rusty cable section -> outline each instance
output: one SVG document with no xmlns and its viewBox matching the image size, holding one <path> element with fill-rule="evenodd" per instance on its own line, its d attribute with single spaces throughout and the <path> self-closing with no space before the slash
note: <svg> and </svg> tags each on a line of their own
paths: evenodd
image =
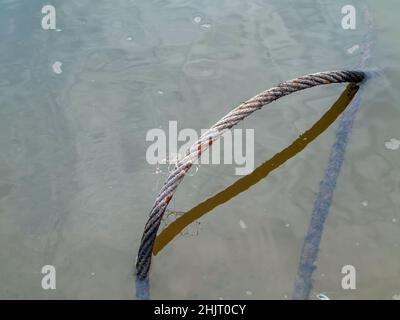
<svg viewBox="0 0 400 320">
<path fill-rule="evenodd" d="M 136 266 L 136 296 L 140 299 L 149 299 L 149 271 L 151 262 L 153 245 L 163 216 L 174 193 L 186 174 L 205 150 L 225 132 L 250 115 L 264 106 L 282 97 L 292 93 L 317 86 L 338 83 L 361 83 L 366 77 L 366 72 L 355 70 L 346 70 L 344 71 L 329 71 L 310 74 L 281 83 L 274 87 L 262 92 L 238 106 L 222 118 L 201 136 L 198 141 L 189 148 L 184 158 L 177 162 L 174 170 L 169 175 L 160 191 L 150 212 L 149 218 L 145 226 L 137 257 Z"/>
</svg>

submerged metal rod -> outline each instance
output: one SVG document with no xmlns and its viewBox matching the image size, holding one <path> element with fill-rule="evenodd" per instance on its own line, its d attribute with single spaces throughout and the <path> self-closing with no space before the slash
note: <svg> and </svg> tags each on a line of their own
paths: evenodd
<svg viewBox="0 0 400 320">
<path fill-rule="evenodd" d="M 264 106 L 282 97 L 298 91 L 321 85 L 337 83 L 357 83 L 361 82 L 366 78 L 366 74 L 362 71 L 352 70 L 346 71 L 329 71 L 310 74 L 281 83 L 276 86 L 264 91 L 243 103 L 234 109 L 216 123 L 200 137 L 198 141 L 189 148 L 184 158 L 177 163 L 174 171 L 170 173 L 159 193 L 151 210 L 149 218 L 146 224 L 137 256 L 136 269 L 136 294 L 139 299 L 149 299 L 149 273 L 152 251 L 159 226 L 164 213 L 178 186 L 195 161 L 200 157 L 203 152 L 227 130 L 231 128 L 254 112 L 260 109 Z"/>
</svg>

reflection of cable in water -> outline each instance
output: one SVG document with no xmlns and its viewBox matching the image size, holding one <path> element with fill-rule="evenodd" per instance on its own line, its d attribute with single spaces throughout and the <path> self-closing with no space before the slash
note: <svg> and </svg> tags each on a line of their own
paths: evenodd
<svg viewBox="0 0 400 320">
<path fill-rule="evenodd" d="M 333 71 L 321 72 L 304 76 L 284 82 L 257 95 L 238 106 L 221 119 L 202 135 L 198 141 L 189 149 L 185 157 L 178 162 L 176 168 L 168 177 L 160 191 L 150 213 L 150 216 L 146 224 L 137 256 L 136 269 L 136 293 L 138 298 L 143 299 L 149 298 L 149 288 L 148 275 L 150 267 L 153 247 L 156 236 L 162 217 L 172 198 L 174 193 L 188 171 L 205 150 L 225 132 L 253 113 L 268 104 L 282 97 L 298 91 L 321 85 L 350 82 L 357 83 L 363 81 L 365 77 L 365 73 L 361 71 Z"/>
<path fill-rule="evenodd" d="M 191 223 L 195 221 L 218 206 L 228 201 L 258 182 L 265 177 L 271 172 L 283 164 L 305 148 L 310 143 L 326 130 L 337 118 L 343 112 L 358 90 L 358 86 L 350 83 L 339 98 L 327 112 L 308 130 L 298 138 L 289 146 L 273 156 L 272 158 L 265 162 L 251 173 L 235 182 L 227 188 L 189 210 L 167 226 L 156 238 L 153 249 L 154 256 L 160 251 L 177 235 L 186 227 Z"/>
<path fill-rule="evenodd" d="M 293 299 L 308 299 L 312 286 L 312 274 L 315 268 L 321 238 L 325 221 L 328 215 L 337 181 L 343 162 L 347 144 L 352 130 L 355 117 L 361 103 L 361 96 L 365 87 L 362 86 L 357 96 L 344 113 L 340 120 L 336 135 L 335 140 L 332 146 L 327 166 L 323 177 L 320 183 L 320 188 L 315 200 L 311 220 L 304 241 L 294 288 Z M 372 44 L 372 18 L 367 8 L 364 8 L 368 29 L 367 33 L 364 40 L 363 51 L 359 68 L 364 69 L 370 56 L 370 48 Z"/>
</svg>

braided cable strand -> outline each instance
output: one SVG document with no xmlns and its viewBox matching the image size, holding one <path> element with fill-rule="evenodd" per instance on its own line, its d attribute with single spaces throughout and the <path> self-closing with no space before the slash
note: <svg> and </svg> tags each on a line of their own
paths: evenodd
<svg viewBox="0 0 400 320">
<path fill-rule="evenodd" d="M 307 75 L 284 82 L 261 93 L 241 104 L 230 112 L 216 123 L 200 137 L 198 141 L 189 148 L 184 158 L 177 162 L 174 171 L 170 173 L 159 193 L 151 210 L 149 218 L 145 226 L 137 257 L 136 268 L 136 294 L 139 299 L 149 299 L 149 281 L 148 277 L 151 261 L 152 250 L 159 226 L 164 213 L 178 186 L 195 161 L 200 157 L 203 152 L 227 130 L 231 128 L 254 112 L 260 109 L 264 106 L 282 97 L 298 91 L 321 85 L 337 83 L 358 83 L 364 80 L 367 75 L 362 71 L 327 71 Z"/>
</svg>

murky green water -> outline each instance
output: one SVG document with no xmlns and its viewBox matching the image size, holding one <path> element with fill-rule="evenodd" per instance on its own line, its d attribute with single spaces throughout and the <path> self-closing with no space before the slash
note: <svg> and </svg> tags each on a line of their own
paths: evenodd
<svg viewBox="0 0 400 320">
<path fill-rule="evenodd" d="M 333 69 L 355 68 L 360 58 L 360 51 L 349 53 L 348 49 L 361 44 L 366 28 L 360 11 L 356 30 L 343 30 L 341 8 L 348 3 L 357 6 L 360 1 L 263 1 L 259 0 L 193 1 L 176 0 L 54 1 L 58 31 L 41 29 L 43 1 L 0 0 L 0 298 L 134 298 L 134 263 L 143 228 L 156 195 L 167 174 L 166 167 L 160 172 L 146 162 L 146 132 L 153 127 L 167 129 L 169 120 L 177 120 L 179 128 L 206 129 L 238 103 L 279 82 L 307 73 Z M 203 217 L 192 236 L 180 236 L 154 258 L 151 273 L 152 298 L 286 299 L 291 297 L 303 239 L 310 219 L 314 198 L 327 161 L 336 126 L 335 124 L 303 151 L 251 189 Z M 333 299 L 392 298 L 400 293 L 400 149 L 390 150 L 384 146 L 391 138 L 400 139 L 399 74 L 398 1 L 367 2 L 376 30 L 376 41 L 370 66 L 384 68 L 384 76 L 369 82 L 350 142 L 321 244 L 312 297 L 321 292 Z M 283 99 L 248 119 L 238 128 L 255 128 L 255 166 L 287 145 L 317 120 L 336 98 L 344 86 L 337 85 L 302 92 Z M 170 208 L 183 212 L 238 179 L 232 165 L 202 165 L 196 174 L 184 180 Z M 341 268 L 349 263 L 357 269 L 357 290 L 343 290 Z M 54 265 L 57 273 L 57 290 L 42 290 L 43 265 Z"/>
</svg>

